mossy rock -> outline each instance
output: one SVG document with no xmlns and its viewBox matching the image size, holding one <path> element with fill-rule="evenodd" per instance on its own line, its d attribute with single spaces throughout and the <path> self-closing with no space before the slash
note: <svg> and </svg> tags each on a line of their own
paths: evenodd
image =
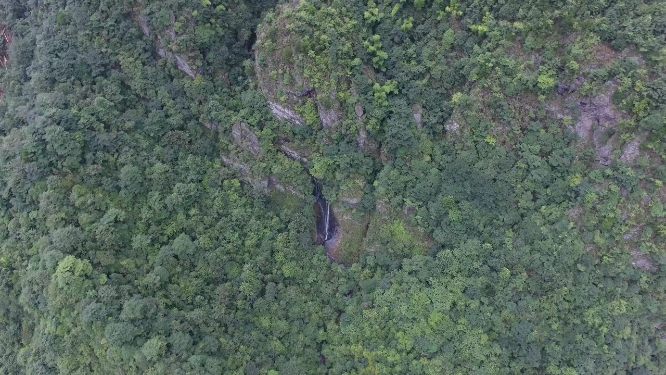
<svg viewBox="0 0 666 375">
<path fill-rule="evenodd" d="M 316 7 L 306 2 L 295 1 L 278 7 L 276 11 L 268 14 L 259 28 L 257 42 L 255 46 L 255 72 L 258 85 L 266 97 L 271 110 L 277 117 L 288 121 L 297 126 L 317 126 L 332 127 L 343 119 L 346 104 L 344 99 L 350 95 L 350 80 L 351 70 L 359 61 L 355 56 L 354 49 L 361 45 L 357 24 L 346 11 L 325 6 Z"/>
</svg>

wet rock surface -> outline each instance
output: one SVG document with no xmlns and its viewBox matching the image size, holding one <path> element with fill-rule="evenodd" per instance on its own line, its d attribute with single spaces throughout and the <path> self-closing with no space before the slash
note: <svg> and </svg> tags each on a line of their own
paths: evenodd
<svg viewBox="0 0 666 375">
<path fill-rule="evenodd" d="M 315 242 L 320 245 L 323 245 L 327 250 L 327 255 L 334 261 L 338 261 L 331 255 L 331 250 L 339 240 L 339 224 L 329 202 L 327 201 L 322 192 L 322 184 L 313 178 L 313 194 L 315 198 L 314 208 L 315 214 L 316 237 Z"/>
</svg>

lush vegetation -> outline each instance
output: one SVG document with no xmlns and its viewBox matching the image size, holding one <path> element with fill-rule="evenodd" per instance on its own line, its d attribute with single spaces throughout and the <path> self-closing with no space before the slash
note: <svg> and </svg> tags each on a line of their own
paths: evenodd
<svg viewBox="0 0 666 375">
<path fill-rule="evenodd" d="M 666 374 L 666 2 L 650 0 L 607 1 L 431 0 L 166 0 L 0 1 L 0 177 L 0 374 L 651 374 Z M 312 178 L 320 184 L 339 222 L 337 242 L 317 246 Z"/>
</svg>

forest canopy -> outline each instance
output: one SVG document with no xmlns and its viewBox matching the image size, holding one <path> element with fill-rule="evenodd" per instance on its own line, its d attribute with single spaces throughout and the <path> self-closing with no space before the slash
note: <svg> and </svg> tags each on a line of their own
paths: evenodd
<svg viewBox="0 0 666 375">
<path fill-rule="evenodd" d="M 666 374 L 666 4 L 663 0 L 161 0 L 0 0 L 0 374 L 257 374 L 546 374 Z"/>
</svg>

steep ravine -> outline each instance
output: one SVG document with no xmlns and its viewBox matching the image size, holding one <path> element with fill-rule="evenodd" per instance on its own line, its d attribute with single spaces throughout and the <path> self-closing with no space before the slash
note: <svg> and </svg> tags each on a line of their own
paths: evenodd
<svg viewBox="0 0 666 375">
<path fill-rule="evenodd" d="M 335 263 L 339 262 L 336 249 L 340 241 L 340 224 L 331 205 L 324 196 L 322 190 L 322 184 L 309 173 L 307 166 L 308 160 L 295 151 L 283 144 L 276 147 L 277 151 L 283 154 L 288 158 L 301 164 L 303 168 L 303 173 L 307 174 L 313 185 L 312 193 L 315 198 L 314 207 L 315 231 L 314 235 L 316 244 L 323 245 L 326 249 L 328 258 Z M 250 166 L 243 163 L 242 159 L 234 157 L 230 155 L 221 155 L 222 162 L 228 167 L 238 170 L 243 180 L 252 186 L 268 193 L 273 189 L 285 193 L 291 193 L 301 198 L 306 197 L 298 193 L 298 189 L 282 181 L 278 181 L 273 175 L 263 176 L 253 175 Z M 234 144 L 248 154 L 257 157 L 263 157 L 266 153 L 261 147 L 257 136 L 244 122 L 238 122 L 233 125 L 231 135 Z M 207 127 L 212 130 L 219 131 L 219 127 Z"/>
</svg>

